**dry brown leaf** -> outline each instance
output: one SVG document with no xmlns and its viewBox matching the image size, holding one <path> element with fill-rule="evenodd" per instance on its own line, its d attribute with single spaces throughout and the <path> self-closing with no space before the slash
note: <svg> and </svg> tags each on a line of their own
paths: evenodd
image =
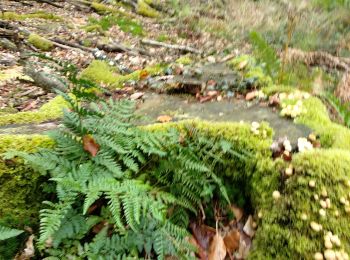
<svg viewBox="0 0 350 260">
<path fill-rule="evenodd" d="M 35 251 L 33 243 L 34 239 L 34 235 L 32 234 L 28 239 L 26 242 L 26 246 L 22 253 L 20 255 L 16 255 L 14 259 L 17 260 L 28 260 L 33 257 L 34 257 L 35 253 Z"/>
<path fill-rule="evenodd" d="M 199 245 L 197 240 L 192 236 L 190 236 L 189 239 L 189 243 L 194 246 L 197 250 L 196 251 L 199 258 L 199 259 L 204 260 L 208 259 L 208 256 L 206 250 Z"/>
<path fill-rule="evenodd" d="M 217 231 L 213 228 L 202 224 L 198 224 L 194 222 L 193 221 L 190 225 L 194 238 L 196 239 L 198 244 L 205 250 L 207 251 L 209 248 L 210 240 L 215 236 L 216 232 Z"/>
<path fill-rule="evenodd" d="M 169 122 L 172 121 L 172 117 L 167 115 L 162 115 L 158 117 L 157 120 L 158 122 L 163 123 Z"/>
<path fill-rule="evenodd" d="M 83 137 L 83 149 L 88 152 L 94 157 L 95 157 L 98 152 L 100 147 L 90 135 L 86 135 L 84 136 Z"/>
<path fill-rule="evenodd" d="M 230 207 L 238 223 L 238 221 L 240 221 L 243 216 L 244 213 L 242 208 L 237 207 L 236 205 L 232 204 Z"/>
<path fill-rule="evenodd" d="M 231 230 L 224 238 L 224 244 L 225 242 L 226 249 L 229 254 L 231 254 L 239 248 L 240 244 L 240 234 L 238 230 Z"/>
<path fill-rule="evenodd" d="M 139 78 L 140 80 L 145 79 L 149 76 L 149 74 L 146 70 L 142 70 L 140 73 Z"/>
<path fill-rule="evenodd" d="M 224 260 L 226 256 L 226 247 L 224 241 L 222 237 L 218 232 L 214 237 L 210 245 L 208 255 L 208 260 Z"/>
</svg>

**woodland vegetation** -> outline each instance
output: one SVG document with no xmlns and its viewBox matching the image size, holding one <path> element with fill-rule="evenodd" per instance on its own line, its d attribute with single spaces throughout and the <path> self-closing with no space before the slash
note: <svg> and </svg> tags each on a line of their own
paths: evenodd
<svg viewBox="0 0 350 260">
<path fill-rule="evenodd" d="M 44 259 L 51 260 L 92 259 L 203 259 L 213 260 L 236 259 L 285 259 L 348 260 L 350 253 L 350 0 L 296 0 L 292 1 L 248 0 L 2 0 L 0 4 L 0 259 Z"/>
</svg>

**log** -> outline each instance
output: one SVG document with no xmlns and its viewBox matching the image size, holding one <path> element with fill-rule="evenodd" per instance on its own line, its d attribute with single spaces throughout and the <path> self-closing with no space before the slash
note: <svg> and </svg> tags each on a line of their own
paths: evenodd
<svg viewBox="0 0 350 260">
<path fill-rule="evenodd" d="M 109 44 L 97 43 L 97 48 L 103 50 L 107 52 L 125 52 L 134 55 L 139 55 L 139 54 L 147 56 L 151 56 L 151 54 L 144 50 L 137 48 L 132 48 L 128 47 L 116 42 Z"/>
<path fill-rule="evenodd" d="M 169 44 L 148 39 L 142 39 L 141 42 L 142 44 L 154 46 L 159 47 L 163 47 L 165 48 L 179 50 L 185 52 L 189 52 L 201 55 L 202 53 L 202 51 L 196 49 L 191 47 L 180 45 L 175 45 Z"/>
<path fill-rule="evenodd" d="M 324 66 L 330 69 L 335 69 L 345 71 L 350 71 L 350 58 L 338 57 L 332 55 L 326 52 L 319 51 L 311 52 L 306 52 L 297 49 L 289 48 L 287 54 L 281 53 L 282 58 L 285 54 L 285 58 L 287 62 L 302 62 L 310 66 Z"/>
<path fill-rule="evenodd" d="M 58 91 L 66 92 L 67 88 L 65 83 L 64 83 L 59 79 L 42 71 L 36 70 L 33 66 L 28 63 L 23 63 L 25 64 L 24 69 L 24 73 L 33 79 L 34 82 L 36 86 L 41 87 L 44 91 L 48 92 L 52 92 L 55 93 L 55 90 L 60 90 Z"/>
</svg>

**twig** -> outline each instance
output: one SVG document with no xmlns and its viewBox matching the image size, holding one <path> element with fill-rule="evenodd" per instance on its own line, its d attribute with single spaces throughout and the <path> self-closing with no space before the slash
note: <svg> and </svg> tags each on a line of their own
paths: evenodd
<svg viewBox="0 0 350 260">
<path fill-rule="evenodd" d="M 64 49 L 69 49 L 77 51 L 83 53 L 85 53 L 85 51 L 81 50 L 81 49 L 69 46 L 62 44 L 52 41 L 51 41 L 53 45 Z"/>
<path fill-rule="evenodd" d="M 64 41 L 64 40 L 57 38 L 51 38 L 50 40 L 55 43 L 71 47 L 73 47 L 73 48 L 82 50 L 86 52 L 93 52 L 93 49 L 91 48 L 86 47 L 76 43 Z"/>
<path fill-rule="evenodd" d="M 136 48 L 130 48 L 119 43 L 118 43 L 114 42 L 116 43 L 106 44 L 98 43 L 97 45 L 97 49 L 98 48 L 108 52 L 127 52 L 127 53 L 135 55 L 139 55 L 139 54 L 147 56 L 151 56 L 151 54 L 144 50 Z"/>
<path fill-rule="evenodd" d="M 169 49 L 175 49 L 180 50 L 185 52 L 189 52 L 197 54 L 202 54 L 202 51 L 200 51 L 191 47 L 180 45 L 173 45 L 148 39 L 142 39 L 141 42 L 143 44 L 155 46 L 168 48 Z"/>
</svg>

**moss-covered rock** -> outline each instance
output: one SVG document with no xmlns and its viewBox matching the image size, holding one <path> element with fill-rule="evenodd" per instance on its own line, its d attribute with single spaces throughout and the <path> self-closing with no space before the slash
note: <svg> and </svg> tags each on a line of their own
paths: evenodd
<svg viewBox="0 0 350 260">
<path fill-rule="evenodd" d="M 5 160 L 0 156 L 0 225 L 23 229 L 28 226 L 36 230 L 38 224 L 39 210 L 45 197 L 42 186 L 44 178 L 24 164 L 22 160 L 15 159 L 11 160 Z M 32 152 L 36 151 L 40 147 L 47 148 L 53 146 L 53 142 L 49 137 L 41 135 L 0 135 L 0 154 L 12 150 Z M 18 251 L 18 247 L 21 246 L 21 240 L 17 239 L 11 239 L 7 241 L 0 241 L 0 259 L 13 259 L 14 254 Z"/>
<path fill-rule="evenodd" d="M 103 84 L 107 85 L 111 89 L 124 87 L 122 85 L 128 81 L 132 81 L 142 79 L 142 77 L 149 75 L 155 75 L 163 71 L 163 65 L 158 65 L 147 67 L 141 70 L 138 70 L 126 75 L 119 75 L 117 71 L 113 67 L 108 65 L 106 62 L 102 61 L 94 60 L 87 68 L 82 71 L 80 75 L 81 77 L 95 82 L 99 84 Z"/>
<path fill-rule="evenodd" d="M 327 109 L 320 99 L 313 97 L 303 101 L 303 106 L 306 111 L 294 120 L 296 121 L 294 122 L 303 124 L 313 129 L 316 133 L 320 135 L 322 145 L 326 147 L 340 148 L 350 150 L 350 130 L 344 126 L 335 123 L 330 120 Z"/>
<path fill-rule="evenodd" d="M 5 125 L 14 124 L 35 123 L 39 123 L 60 118 L 63 114 L 62 109 L 68 106 L 65 100 L 61 96 L 57 96 L 46 104 L 45 104 L 37 111 L 20 112 L 16 113 L 11 113 L 7 114 L 3 113 L 0 114 L 0 126 Z"/>
<path fill-rule="evenodd" d="M 43 11 L 39 11 L 37 12 L 26 14 L 20 14 L 13 12 L 6 12 L 0 13 L 0 19 L 9 20 L 19 21 L 22 20 L 39 18 L 42 19 L 58 21 L 62 21 L 62 19 L 61 17 L 51 13 L 48 13 Z"/>
<path fill-rule="evenodd" d="M 152 8 L 149 4 L 153 2 L 152 1 L 138 0 L 137 8 L 136 10 L 138 14 L 148 17 L 155 18 L 160 16 L 160 13 L 156 10 Z"/>
<path fill-rule="evenodd" d="M 117 15 L 121 15 L 124 16 L 129 17 L 133 16 L 131 14 L 118 9 L 101 3 L 96 2 L 92 2 L 94 3 L 91 3 L 91 8 L 92 8 L 97 12 L 101 14 L 110 13 Z"/>
<path fill-rule="evenodd" d="M 328 150 L 316 150 L 297 154 L 293 159 L 292 163 L 295 173 L 289 178 L 283 181 L 281 174 L 287 165 L 280 161 L 273 162 L 269 161 L 260 161 L 251 181 L 252 187 L 252 200 L 257 213 L 261 218 L 257 218 L 259 225 L 254 242 L 253 250 L 250 255 L 250 259 L 313 259 L 315 252 L 325 252 L 324 237 L 328 231 L 340 238 L 341 246 L 333 245 L 333 250 L 350 253 L 350 215 L 348 205 L 350 198 L 350 152 L 342 150 L 332 149 Z M 272 197 L 273 190 L 278 190 L 281 194 L 281 198 L 277 200 Z M 316 225 L 322 225 L 322 230 L 317 231 L 311 227 Z M 324 206 L 325 202 L 329 199 L 329 206 Z M 312 181 L 316 185 L 311 185 Z"/>
<path fill-rule="evenodd" d="M 52 42 L 36 34 L 32 33 L 33 34 L 30 34 L 28 38 L 28 42 L 34 46 L 35 47 L 43 51 L 48 51 L 54 47 L 52 46 L 54 46 Z"/>
</svg>

